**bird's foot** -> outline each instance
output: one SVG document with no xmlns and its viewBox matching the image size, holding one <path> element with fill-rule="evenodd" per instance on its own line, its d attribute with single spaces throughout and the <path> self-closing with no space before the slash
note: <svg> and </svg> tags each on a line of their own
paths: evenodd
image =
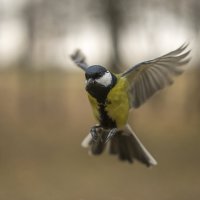
<svg viewBox="0 0 200 200">
<path fill-rule="evenodd" d="M 93 140 L 96 141 L 99 139 L 100 133 L 101 132 L 100 129 L 102 129 L 100 125 L 96 125 L 92 127 L 90 131 L 90 133 L 92 137 Z"/>
<path fill-rule="evenodd" d="M 106 143 L 117 133 L 118 129 L 116 128 L 114 128 L 110 130 L 103 129 L 100 125 L 96 125 L 92 127 L 90 131 L 90 133 L 94 142 L 100 141 L 104 143 Z"/>
<path fill-rule="evenodd" d="M 116 128 L 114 128 L 110 130 L 106 138 L 105 143 L 106 143 L 117 133 L 118 129 Z"/>
</svg>

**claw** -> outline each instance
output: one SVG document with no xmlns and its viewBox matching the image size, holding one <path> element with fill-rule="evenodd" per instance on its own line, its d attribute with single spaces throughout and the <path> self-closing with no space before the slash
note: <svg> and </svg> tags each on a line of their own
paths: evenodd
<svg viewBox="0 0 200 200">
<path fill-rule="evenodd" d="M 97 141 L 98 137 L 98 135 L 95 128 L 92 128 L 90 132 L 92 136 L 92 139 L 95 141 Z"/>
<path fill-rule="evenodd" d="M 107 136 L 107 137 L 105 141 L 106 144 L 117 132 L 119 130 L 116 128 L 112 128 L 114 129 L 111 129 Z"/>
<path fill-rule="evenodd" d="M 92 127 L 90 131 L 90 133 L 92 137 L 92 139 L 96 142 L 98 140 L 99 136 L 99 130 L 100 126 L 98 125 L 96 125 Z"/>
</svg>

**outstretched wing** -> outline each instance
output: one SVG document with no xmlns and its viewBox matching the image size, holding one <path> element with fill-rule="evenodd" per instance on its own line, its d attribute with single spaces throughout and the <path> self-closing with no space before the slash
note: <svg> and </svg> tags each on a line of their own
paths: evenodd
<svg viewBox="0 0 200 200">
<path fill-rule="evenodd" d="M 86 63 L 86 59 L 85 55 L 80 51 L 82 50 L 77 50 L 71 55 L 70 56 L 72 60 L 73 60 L 76 65 L 85 71 L 88 67 L 88 64 Z"/>
<path fill-rule="evenodd" d="M 183 68 L 181 68 L 182 65 L 187 64 L 191 59 L 186 57 L 189 55 L 190 51 L 185 51 L 188 45 L 184 45 L 169 53 L 155 59 L 140 63 L 132 67 L 120 75 L 123 77 L 126 77 L 130 85 L 129 89 L 129 93 L 131 98 L 132 107 L 138 108 L 141 105 L 156 92 L 164 87 L 173 83 L 173 77 L 179 75 L 183 72 Z"/>
</svg>

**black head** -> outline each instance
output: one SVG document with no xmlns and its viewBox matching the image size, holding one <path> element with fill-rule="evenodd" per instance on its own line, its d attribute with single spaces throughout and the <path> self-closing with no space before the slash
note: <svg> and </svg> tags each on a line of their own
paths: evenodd
<svg viewBox="0 0 200 200">
<path fill-rule="evenodd" d="M 86 69 L 85 76 L 87 80 L 90 78 L 97 79 L 104 75 L 107 71 L 105 68 L 99 65 L 94 65 L 92 66 L 91 66 Z"/>
<path fill-rule="evenodd" d="M 87 68 L 85 73 L 86 81 L 86 90 L 94 97 L 100 102 L 105 101 L 107 95 L 110 90 L 116 83 L 117 79 L 115 75 L 114 75 L 105 68 L 99 65 L 94 65 Z"/>
</svg>

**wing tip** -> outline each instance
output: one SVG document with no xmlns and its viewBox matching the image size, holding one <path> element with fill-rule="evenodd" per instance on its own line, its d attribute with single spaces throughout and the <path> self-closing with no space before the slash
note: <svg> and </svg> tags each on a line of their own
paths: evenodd
<svg viewBox="0 0 200 200">
<path fill-rule="evenodd" d="M 86 69 L 88 66 L 86 62 L 86 57 L 83 52 L 79 49 L 77 49 L 70 55 L 69 55 L 73 62 L 79 67 L 84 70 L 86 70 Z"/>
<path fill-rule="evenodd" d="M 70 56 L 72 60 L 76 60 L 76 59 L 81 57 L 85 59 L 85 57 L 80 49 L 75 49 L 73 53 L 71 54 L 70 55 Z"/>
</svg>

